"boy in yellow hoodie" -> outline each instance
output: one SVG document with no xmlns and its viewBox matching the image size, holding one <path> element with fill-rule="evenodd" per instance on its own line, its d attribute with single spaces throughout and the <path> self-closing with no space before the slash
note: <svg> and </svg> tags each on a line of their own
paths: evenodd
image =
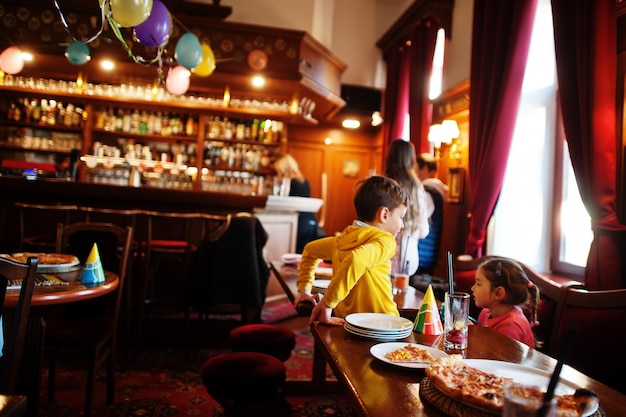
<svg viewBox="0 0 626 417">
<path fill-rule="evenodd" d="M 312 241 L 306 245 L 303 252 L 298 275 L 298 293 L 294 301 L 294 307 L 301 302 L 312 302 L 315 306 L 311 313 L 309 323 L 316 321 L 329 324 L 342 325 L 344 317 L 351 313 L 364 312 L 385 313 L 399 315 L 392 293 L 390 277 L 391 271 L 391 259 L 396 251 L 396 235 L 404 226 L 403 219 L 407 210 L 408 198 L 404 189 L 392 179 L 381 176 L 373 176 L 360 182 L 354 198 L 354 203 L 358 218 L 353 224 L 346 227 L 341 234 Z M 331 260 L 333 271 L 332 278 L 323 298 L 310 294 L 315 276 L 315 270 L 321 260 Z"/>
</svg>

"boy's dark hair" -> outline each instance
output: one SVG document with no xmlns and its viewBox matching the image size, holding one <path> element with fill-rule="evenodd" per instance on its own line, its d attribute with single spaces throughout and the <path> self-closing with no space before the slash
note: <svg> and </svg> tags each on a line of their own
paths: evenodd
<svg viewBox="0 0 626 417">
<path fill-rule="evenodd" d="M 386 207 L 393 210 L 401 205 L 408 206 L 408 196 L 404 189 L 394 180 L 390 178 L 382 176 L 372 176 L 357 183 L 358 188 L 354 198 L 354 203 L 359 221 L 369 222 L 374 220 L 377 210 L 381 207 Z"/>
</svg>

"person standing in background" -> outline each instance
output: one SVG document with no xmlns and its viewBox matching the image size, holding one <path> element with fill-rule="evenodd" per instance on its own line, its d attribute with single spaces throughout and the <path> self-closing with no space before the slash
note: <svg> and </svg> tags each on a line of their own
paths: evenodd
<svg viewBox="0 0 626 417">
<path fill-rule="evenodd" d="M 419 240 L 418 249 L 420 256 L 418 274 L 425 274 L 432 275 L 437 262 L 443 229 L 443 212 L 448 193 L 448 186 L 437 177 L 438 166 L 438 162 L 435 157 L 428 153 L 422 153 L 417 158 L 417 174 L 424 187 L 426 194 L 426 211 L 428 216 L 430 232 L 425 238 Z"/>
<path fill-rule="evenodd" d="M 397 139 L 391 143 L 387 154 L 384 174 L 398 182 L 407 192 L 409 199 L 404 228 L 397 236 L 398 247 L 396 257 L 397 272 L 402 272 L 402 270 L 410 276 L 416 274 L 419 262 L 418 240 L 427 236 L 429 232 L 428 216 L 426 210 L 426 193 L 416 173 L 416 155 L 414 145 L 410 142 L 401 139 Z"/>
<path fill-rule="evenodd" d="M 278 178 L 282 180 L 285 178 L 290 179 L 289 196 L 306 197 L 311 197 L 310 185 L 308 181 L 301 172 L 297 161 L 290 154 L 286 154 L 275 161 L 274 165 Z M 296 252 L 301 253 L 308 242 L 325 236 L 322 229 L 319 226 L 314 212 L 298 212 L 298 223 L 296 247 Z"/>
</svg>

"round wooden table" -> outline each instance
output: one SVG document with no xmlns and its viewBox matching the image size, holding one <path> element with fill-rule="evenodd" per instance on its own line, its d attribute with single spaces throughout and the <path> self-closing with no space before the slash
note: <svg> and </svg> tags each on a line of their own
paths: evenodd
<svg viewBox="0 0 626 417">
<path fill-rule="evenodd" d="M 86 285 L 79 281 L 82 268 L 81 266 L 71 271 L 62 273 L 52 272 L 46 274 L 59 278 L 68 283 L 61 285 L 35 285 L 33 292 L 25 350 L 23 354 L 22 367 L 18 389 L 20 393 L 25 393 L 28 397 L 28 415 L 35 415 L 37 408 L 41 375 L 41 359 L 43 355 L 43 343 L 45 331 L 45 316 L 50 309 L 65 304 L 101 297 L 114 291 L 119 286 L 119 278 L 117 274 L 105 270 L 105 283 L 93 285 Z M 10 317 L 11 308 L 16 308 L 20 292 L 19 288 L 9 288 L 6 293 L 4 304 Z"/>
<path fill-rule="evenodd" d="M 118 275 L 109 271 L 105 271 L 105 282 L 94 286 L 87 286 L 78 280 L 80 279 L 81 267 L 73 271 L 60 273 L 48 273 L 67 282 L 65 285 L 35 285 L 31 303 L 32 307 L 48 306 L 52 305 L 63 304 L 95 298 L 105 295 L 113 291 L 118 287 L 119 281 Z M 4 307 L 13 308 L 17 305 L 20 289 L 7 289 L 4 303 Z"/>
</svg>

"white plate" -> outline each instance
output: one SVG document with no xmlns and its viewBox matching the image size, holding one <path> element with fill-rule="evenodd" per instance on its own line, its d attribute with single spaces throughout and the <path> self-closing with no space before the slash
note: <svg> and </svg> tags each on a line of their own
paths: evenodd
<svg viewBox="0 0 626 417">
<path fill-rule="evenodd" d="M 317 279 L 315 280 L 314 280 L 312 285 L 314 290 L 315 290 L 319 293 L 325 293 L 331 281 L 328 279 Z"/>
<path fill-rule="evenodd" d="M 332 267 L 317 267 L 315 271 L 315 276 L 319 278 L 324 278 L 328 280 L 332 277 L 332 271 L 333 273 Z"/>
<path fill-rule="evenodd" d="M 403 342 L 389 342 L 387 343 L 382 343 L 375 345 L 370 348 L 370 352 L 375 358 L 387 363 L 404 368 L 425 368 L 431 365 L 430 363 L 422 362 L 424 363 L 406 362 L 402 362 L 392 361 L 385 356 L 385 354 L 404 347 L 408 345 L 414 346 L 425 350 L 436 359 L 446 356 L 448 356 L 445 352 L 435 348 L 423 345 Z"/>
<path fill-rule="evenodd" d="M 301 260 L 302 255 L 301 254 L 293 253 L 287 253 L 282 255 L 281 260 L 283 263 L 288 264 L 296 264 L 300 262 Z"/>
<path fill-rule="evenodd" d="M 515 363 L 492 360 L 480 359 L 465 359 L 464 361 L 468 365 L 488 373 L 494 374 L 499 376 L 511 378 L 517 383 L 534 386 L 547 389 L 551 376 L 551 372 L 530 367 Z M 561 377 L 555 389 L 555 394 L 559 395 L 568 394 L 572 394 L 576 389 L 585 388 L 577 384 Z M 597 404 L 593 409 L 583 415 L 588 416 L 594 414 L 598 408 Z"/>
<path fill-rule="evenodd" d="M 355 327 L 346 321 L 343 326 L 349 331 L 367 336 L 372 336 L 389 337 L 400 336 L 405 337 L 411 334 L 414 329 L 409 329 L 397 330 L 392 332 L 388 331 L 372 330 L 362 329 L 359 327 Z"/>
<path fill-rule="evenodd" d="M 372 331 L 368 331 L 352 327 L 349 323 L 344 323 L 344 329 L 350 333 L 358 336 L 381 341 L 393 341 L 403 339 L 407 337 L 412 333 L 412 329 L 408 329 L 404 331 L 400 332 L 388 333 L 384 333 Z"/>
<path fill-rule="evenodd" d="M 354 313 L 347 316 L 345 320 L 353 326 L 361 329 L 378 331 L 383 332 L 395 332 L 413 328 L 413 322 L 405 318 L 389 314 L 375 313 Z"/>
</svg>

